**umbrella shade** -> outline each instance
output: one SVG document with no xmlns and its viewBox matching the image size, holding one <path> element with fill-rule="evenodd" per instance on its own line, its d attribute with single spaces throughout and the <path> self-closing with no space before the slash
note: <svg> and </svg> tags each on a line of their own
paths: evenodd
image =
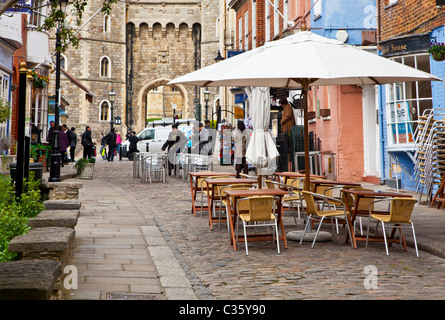
<svg viewBox="0 0 445 320">
<path fill-rule="evenodd" d="M 262 46 L 172 80 L 170 84 L 180 83 L 201 86 L 240 86 L 301 88 L 300 79 L 311 79 L 311 85 L 339 85 L 354 84 L 358 85 L 375 84 L 381 84 L 411 81 L 434 80 L 442 80 L 435 76 L 366 51 L 362 49 L 320 36 L 308 31 L 303 31 L 276 41 L 269 42 Z"/>
<path fill-rule="evenodd" d="M 288 37 L 268 43 L 260 47 L 172 80 L 169 84 L 188 84 L 200 86 L 236 86 L 301 88 L 303 93 L 305 158 L 305 168 L 309 168 L 308 124 L 307 117 L 307 93 L 309 86 L 334 85 L 353 85 L 382 84 L 400 82 L 434 80 L 442 80 L 430 74 L 382 57 L 359 48 L 317 35 L 308 31 L 302 31 Z M 306 170 L 306 176 L 304 189 L 309 190 L 309 170 Z"/>
</svg>

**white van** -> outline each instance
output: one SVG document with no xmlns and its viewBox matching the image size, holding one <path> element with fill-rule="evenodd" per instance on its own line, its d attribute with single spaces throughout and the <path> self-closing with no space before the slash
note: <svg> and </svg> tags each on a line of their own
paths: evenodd
<svg viewBox="0 0 445 320">
<path fill-rule="evenodd" d="M 161 149 L 164 144 L 167 141 L 169 133 L 173 130 L 171 126 L 161 126 L 157 127 L 151 128 L 146 128 L 141 131 L 136 135 L 139 140 L 137 144 L 137 149 L 141 152 L 150 152 L 154 153 L 163 151 Z M 178 129 L 183 132 L 189 141 L 191 140 L 192 130 L 193 126 L 179 125 Z M 122 144 L 122 156 L 126 157 L 129 150 L 129 141 L 124 141 Z"/>
</svg>

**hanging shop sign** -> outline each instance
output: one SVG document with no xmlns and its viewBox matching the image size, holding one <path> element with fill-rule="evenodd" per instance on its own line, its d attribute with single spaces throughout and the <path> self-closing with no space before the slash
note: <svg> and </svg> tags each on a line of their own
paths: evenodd
<svg viewBox="0 0 445 320">
<path fill-rule="evenodd" d="M 430 39 L 429 34 L 424 34 L 422 35 L 410 36 L 384 41 L 379 44 L 383 56 L 386 57 L 396 56 L 409 54 L 421 52 L 426 52 L 429 47 Z"/>
</svg>

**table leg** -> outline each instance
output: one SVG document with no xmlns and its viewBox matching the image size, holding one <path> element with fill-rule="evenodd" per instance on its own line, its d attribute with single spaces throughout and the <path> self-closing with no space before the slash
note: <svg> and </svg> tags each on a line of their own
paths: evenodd
<svg viewBox="0 0 445 320">
<path fill-rule="evenodd" d="M 192 207 L 191 212 L 196 218 L 196 202 L 195 204 L 196 198 L 196 185 L 194 189 L 193 184 L 193 178 L 190 179 L 191 188 L 192 202 Z"/>
<path fill-rule="evenodd" d="M 287 241 L 285 232 L 284 227 L 283 221 L 282 220 L 282 216 L 283 212 L 281 211 L 282 201 L 282 197 L 280 197 L 280 205 L 277 206 L 278 210 L 278 222 L 280 225 L 281 230 L 283 237 L 284 245 L 286 249 L 287 247 Z M 278 238 L 278 235 L 277 236 Z"/>
<path fill-rule="evenodd" d="M 213 228 L 212 218 L 213 200 L 214 191 L 214 187 L 212 184 L 212 192 L 210 197 L 209 194 L 209 187 L 207 183 L 207 197 L 208 203 L 209 221 L 210 229 L 212 232 Z"/>
<path fill-rule="evenodd" d="M 227 196 L 228 206 L 228 217 L 229 221 L 228 222 L 230 226 L 231 240 L 231 244 L 233 244 L 234 251 L 236 251 L 237 247 L 235 233 L 234 224 L 234 220 L 236 213 L 236 199 L 234 199 L 234 213 L 232 217 L 232 208 L 230 204 L 230 198 L 231 197 Z"/>
</svg>

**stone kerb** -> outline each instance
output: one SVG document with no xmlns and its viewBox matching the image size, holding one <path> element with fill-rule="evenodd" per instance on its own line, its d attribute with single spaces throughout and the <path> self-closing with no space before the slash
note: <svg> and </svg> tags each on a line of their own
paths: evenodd
<svg viewBox="0 0 445 320">
<path fill-rule="evenodd" d="M 28 226 L 32 228 L 55 227 L 60 227 L 73 228 L 76 226 L 80 212 L 77 208 L 72 210 L 44 210 L 35 217 L 28 220 Z"/>
<path fill-rule="evenodd" d="M 57 227 L 46 227 L 44 228 L 37 228 L 29 230 L 29 232 L 23 235 L 13 238 L 9 244 L 8 248 L 10 252 L 20 253 L 22 260 L 30 260 L 34 259 L 38 260 L 45 259 L 50 259 L 61 262 L 63 267 L 66 264 L 74 246 L 75 231 L 71 228 Z"/>
</svg>

